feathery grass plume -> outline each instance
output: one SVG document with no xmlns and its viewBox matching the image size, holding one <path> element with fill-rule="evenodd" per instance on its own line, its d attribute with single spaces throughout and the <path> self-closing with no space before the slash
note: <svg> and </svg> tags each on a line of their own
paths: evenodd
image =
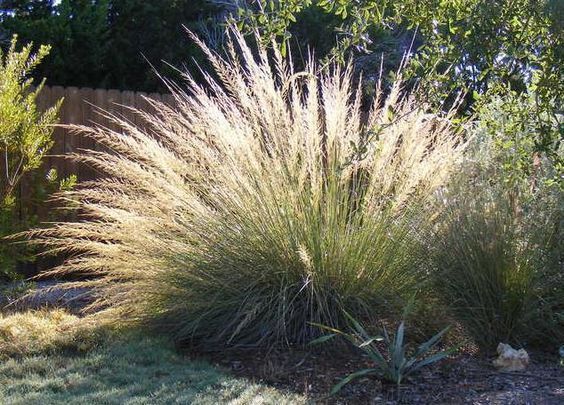
<svg viewBox="0 0 564 405">
<path fill-rule="evenodd" d="M 310 322 L 341 327 L 343 309 L 357 317 L 369 312 L 380 318 L 391 314 L 420 282 L 418 271 L 424 256 L 415 234 L 431 216 L 428 199 L 447 179 L 465 147 L 446 119 L 426 115 L 401 96 L 398 83 L 385 102 L 377 103 L 363 120 L 360 93 L 351 87 L 351 69 L 334 69 L 329 73 L 320 73 L 312 61 L 304 72 L 298 72 L 278 53 L 270 61 L 265 48 L 252 49 L 237 30 L 232 29 L 225 57 L 215 54 L 195 37 L 216 70 L 206 75 L 205 87 L 187 76 L 187 91 L 171 86 L 177 105 L 173 108 L 154 100 L 155 113 L 139 112 L 150 128 L 145 129 L 113 116 L 120 129 L 74 127 L 114 152 L 88 150 L 75 158 L 94 166 L 109 175 L 65 194 L 89 218 L 83 222 L 61 223 L 32 233 L 33 241 L 54 251 L 74 254 L 49 274 L 88 275 L 90 280 L 78 283 L 96 289 L 98 315 L 118 321 L 155 325 L 180 339 L 203 338 L 205 342 L 255 344 L 307 342 L 318 333 Z"/>
</svg>

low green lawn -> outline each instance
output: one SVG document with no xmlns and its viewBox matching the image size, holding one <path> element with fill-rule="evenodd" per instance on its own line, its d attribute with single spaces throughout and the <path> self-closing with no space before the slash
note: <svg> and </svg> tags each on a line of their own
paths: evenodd
<svg viewBox="0 0 564 405">
<path fill-rule="evenodd" d="M 305 403 L 305 398 L 231 376 L 203 362 L 189 360 L 178 354 L 166 340 L 149 337 L 134 337 L 126 339 L 110 339 L 106 342 L 83 351 L 69 350 L 49 350 L 42 352 L 37 350 L 5 356 L 0 361 L 0 404 L 168 404 L 172 403 L 193 404 L 264 404 Z M 7 337 L 0 318 L 0 345 Z M 26 336 L 20 331 L 14 331 L 15 325 L 5 321 L 16 335 Z"/>
</svg>

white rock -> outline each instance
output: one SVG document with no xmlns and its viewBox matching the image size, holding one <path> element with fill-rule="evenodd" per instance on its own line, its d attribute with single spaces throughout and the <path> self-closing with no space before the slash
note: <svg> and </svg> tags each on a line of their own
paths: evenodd
<svg viewBox="0 0 564 405">
<path fill-rule="evenodd" d="M 516 350 L 508 344 L 500 343 L 497 348 L 497 351 L 499 355 L 498 358 L 493 361 L 493 365 L 500 371 L 517 371 L 524 370 L 529 363 L 529 355 L 524 349 Z"/>
</svg>

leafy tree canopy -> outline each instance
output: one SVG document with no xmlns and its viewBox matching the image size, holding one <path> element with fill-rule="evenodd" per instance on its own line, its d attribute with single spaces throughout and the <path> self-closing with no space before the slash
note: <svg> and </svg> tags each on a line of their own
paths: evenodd
<svg viewBox="0 0 564 405">
<path fill-rule="evenodd" d="M 558 161 L 563 162 L 559 152 L 564 132 L 563 112 L 564 88 L 564 2 L 560 0 L 404 0 L 400 1 L 366 0 L 253 0 L 241 2 L 238 12 L 240 25 L 261 30 L 268 37 L 274 37 L 285 43 L 301 32 L 295 30 L 311 8 L 341 19 L 330 38 L 338 37 L 326 57 L 342 62 L 352 53 L 365 53 L 378 49 L 386 38 L 396 38 L 408 32 L 414 39 L 414 57 L 407 73 L 418 81 L 425 100 L 439 108 L 460 92 L 467 94 L 463 111 L 474 111 L 477 104 L 482 105 L 491 97 L 506 93 L 525 93 L 534 97 L 535 144 L 537 150 L 546 152 Z M 318 24 L 312 24 L 305 37 L 316 37 L 321 30 Z M 395 47 L 395 57 L 407 47 Z M 374 36 L 374 30 L 379 30 L 380 36 Z M 283 43 L 281 50 L 286 51 Z"/>
<path fill-rule="evenodd" d="M 204 22 L 214 9 L 206 0 L 162 0 L 158 2 L 130 0 L 63 0 L 57 3 L 52 0 L 10 0 L 0 5 L 0 37 L 9 38 L 16 32 L 21 40 L 47 43 L 52 46 L 52 51 L 35 73 L 39 77 L 48 76 L 50 84 L 114 88 L 151 91 L 162 90 L 162 84 L 151 68 L 151 64 L 160 72 L 168 76 L 174 75 L 175 71 L 167 63 L 178 67 L 198 54 L 184 32 L 183 25 L 193 29 Z"/>
</svg>

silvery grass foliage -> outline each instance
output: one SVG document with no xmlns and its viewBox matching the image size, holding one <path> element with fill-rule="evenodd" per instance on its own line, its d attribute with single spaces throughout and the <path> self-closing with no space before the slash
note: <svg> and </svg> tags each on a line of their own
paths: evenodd
<svg viewBox="0 0 564 405">
<path fill-rule="evenodd" d="M 399 83 L 385 100 L 378 100 L 366 115 L 361 108 L 361 94 L 351 86 L 351 68 L 321 73 L 313 60 L 304 71 L 296 72 L 288 60 L 276 53 L 271 57 L 261 45 L 249 45 L 237 29 L 231 29 L 224 58 L 194 38 L 206 53 L 215 71 L 206 73 L 206 84 L 199 84 L 187 75 L 185 91 L 171 85 L 177 105 L 172 107 L 154 101 L 155 113 L 137 112 L 146 120 L 147 130 L 114 116 L 118 130 L 100 127 L 74 127 L 107 148 L 86 151 L 75 157 L 109 175 L 63 195 L 84 215 L 85 221 L 58 224 L 31 233 L 32 242 L 71 256 L 48 275 L 88 275 L 88 281 L 67 284 L 92 287 L 97 295 L 97 315 L 111 320 L 155 325 L 181 340 L 194 339 L 205 342 L 250 344 L 307 343 L 319 333 L 309 322 L 341 327 L 343 308 L 357 317 L 369 312 L 378 316 L 391 315 L 420 282 L 418 271 L 424 255 L 416 234 L 431 217 L 429 198 L 449 177 L 465 147 L 447 120 L 427 115 L 401 95 Z"/>
</svg>

